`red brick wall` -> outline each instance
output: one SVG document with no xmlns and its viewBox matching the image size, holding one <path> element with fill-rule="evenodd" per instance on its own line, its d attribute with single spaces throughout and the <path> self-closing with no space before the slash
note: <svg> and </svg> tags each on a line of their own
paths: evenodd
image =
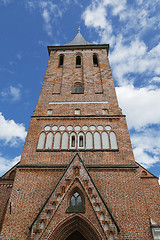
<svg viewBox="0 0 160 240">
<path fill-rule="evenodd" d="M 79 125 L 96 126 L 100 125 L 104 126 L 109 125 L 116 134 L 118 145 L 118 151 L 79 151 L 80 156 L 86 165 L 100 165 L 104 164 L 108 165 L 129 165 L 131 166 L 136 164 L 134 158 L 125 117 L 121 115 L 121 110 L 118 105 L 116 94 L 106 50 L 93 50 L 87 49 L 71 51 L 71 50 L 51 52 L 41 92 L 36 109 L 32 117 L 23 151 L 20 165 L 38 165 L 34 168 L 27 167 L 23 168 L 19 167 L 16 177 L 10 200 L 12 204 L 12 214 L 8 207 L 1 235 L 3 239 L 27 239 L 29 235 L 29 228 L 41 208 L 63 173 L 65 169 L 59 169 L 40 167 L 42 165 L 69 164 L 76 153 L 72 151 L 37 151 L 37 147 L 39 136 L 46 125 L 52 126 L 55 125 L 59 126 L 64 125 L 66 128 L 69 124 L 73 126 Z M 141 179 L 136 168 L 121 168 L 116 167 L 112 169 L 107 168 L 99 169 L 90 169 L 90 173 L 98 189 L 107 205 L 113 214 L 121 230 L 119 237 L 120 240 L 151 240 L 150 217 L 154 217 L 159 221 L 158 214 L 159 204 L 158 188 L 153 181 L 145 180 Z M 84 94 L 73 94 L 73 84 L 78 81 L 83 83 L 84 87 Z M 53 221 L 52 227 L 60 221 L 64 216 L 64 212 L 67 202 L 63 202 L 60 212 Z M 82 65 L 81 69 L 75 67 L 75 61 L 77 52 L 81 54 L 82 58 Z M 87 103 L 83 104 L 76 103 L 69 105 L 58 104 L 60 105 L 49 104 L 52 102 L 74 102 L 82 101 Z M 93 67 L 93 53 L 97 53 L 99 57 L 99 67 Z M 64 64 L 63 68 L 58 68 L 59 55 L 64 53 Z M 85 215 L 94 221 L 92 209 L 88 206 L 88 210 Z M 82 115 L 74 117 L 74 113 L 75 109 L 80 109 Z M 109 115 L 106 116 L 102 115 L 103 109 L 108 109 Z M 47 116 L 47 109 L 53 110 L 52 116 Z M 94 223 L 100 233 L 98 223 Z M 107 103 L 88 103 L 93 102 L 109 102 Z M 150 204 L 149 211 L 147 209 Z M 149 183 L 151 185 L 148 189 Z M 97 91 L 102 93 L 96 93 Z"/>
</svg>

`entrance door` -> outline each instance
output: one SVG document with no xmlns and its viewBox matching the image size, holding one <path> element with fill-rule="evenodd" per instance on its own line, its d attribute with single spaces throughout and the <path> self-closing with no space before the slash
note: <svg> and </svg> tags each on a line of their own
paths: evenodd
<svg viewBox="0 0 160 240">
<path fill-rule="evenodd" d="M 80 232 L 76 231 L 72 233 L 66 240 L 86 240 L 86 239 Z"/>
</svg>

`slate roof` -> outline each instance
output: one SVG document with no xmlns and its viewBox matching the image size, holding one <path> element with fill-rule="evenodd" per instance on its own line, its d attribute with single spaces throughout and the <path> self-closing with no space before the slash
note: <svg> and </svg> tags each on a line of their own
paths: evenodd
<svg viewBox="0 0 160 240">
<path fill-rule="evenodd" d="M 85 40 L 83 36 L 81 35 L 80 31 L 79 31 L 75 38 L 70 42 L 64 45 L 64 46 L 77 45 L 93 45 L 93 43 L 91 43 Z"/>
</svg>

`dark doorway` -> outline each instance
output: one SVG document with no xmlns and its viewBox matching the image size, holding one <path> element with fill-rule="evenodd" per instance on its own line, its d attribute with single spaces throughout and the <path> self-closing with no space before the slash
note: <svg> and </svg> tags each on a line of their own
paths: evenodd
<svg viewBox="0 0 160 240">
<path fill-rule="evenodd" d="M 86 240 L 86 239 L 80 232 L 76 231 L 72 233 L 66 240 Z"/>
</svg>

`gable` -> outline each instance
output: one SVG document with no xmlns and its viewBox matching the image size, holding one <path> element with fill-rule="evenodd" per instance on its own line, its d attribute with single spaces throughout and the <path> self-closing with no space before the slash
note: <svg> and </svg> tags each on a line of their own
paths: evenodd
<svg viewBox="0 0 160 240">
<path fill-rule="evenodd" d="M 31 237 L 35 238 L 36 235 L 42 239 L 46 239 L 46 235 L 49 236 L 51 229 L 53 232 L 59 223 L 60 222 L 52 223 L 55 221 L 57 214 L 61 217 L 61 222 L 67 217 L 74 217 L 74 213 L 67 213 L 67 207 L 69 204 L 69 200 L 72 192 L 75 187 L 80 190 L 84 196 L 86 202 L 85 205 L 85 213 L 78 214 L 87 219 L 91 218 L 94 223 L 98 224 L 102 235 L 103 233 L 106 238 L 112 235 L 114 236 L 114 239 L 118 239 L 118 235 L 119 229 L 110 211 L 95 185 L 82 160 L 78 154 L 76 154 L 66 170 L 47 200 L 43 207 L 39 213 L 31 226 Z M 92 218 L 95 218 L 94 222 Z M 45 236 L 45 238 L 42 237 Z"/>
</svg>

